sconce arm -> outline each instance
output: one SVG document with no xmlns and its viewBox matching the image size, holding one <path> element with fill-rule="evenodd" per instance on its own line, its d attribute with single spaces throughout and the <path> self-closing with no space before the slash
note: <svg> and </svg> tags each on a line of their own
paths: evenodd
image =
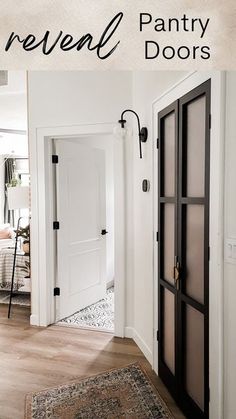
<svg viewBox="0 0 236 419">
<path fill-rule="evenodd" d="M 124 120 L 124 114 L 128 112 L 130 112 L 136 116 L 138 125 L 139 143 L 139 150 L 141 160 L 142 158 L 142 147 L 141 142 L 144 141 L 142 142 L 146 141 L 146 137 L 143 141 L 144 135 L 141 130 L 140 120 L 138 114 L 134 111 L 130 109 L 127 109 L 123 111 L 121 115 L 121 119 L 118 121 L 123 129 L 126 122 L 126 120 Z"/>
<path fill-rule="evenodd" d="M 129 112 L 133 113 L 136 117 L 137 118 L 138 126 L 139 136 L 141 133 L 141 129 L 140 120 L 138 114 L 134 111 L 130 109 L 127 109 L 123 111 L 121 115 L 121 120 L 120 118 L 119 123 L 123 124 L 126 123 L 126 120 L 124 120 L 124 114 L 128 112 Z"/>
</svg>

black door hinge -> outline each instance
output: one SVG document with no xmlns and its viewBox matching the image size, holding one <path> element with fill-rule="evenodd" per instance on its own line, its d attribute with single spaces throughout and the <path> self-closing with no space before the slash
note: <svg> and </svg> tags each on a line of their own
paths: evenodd
<svg viewBox="0 0 236 419">
<path fill-rule="evenodd" d="M 58 221 L 54 221 L 53 224 L 53 230 L 59 230 L 60 226 Z"/>
<path fill-rule="evenodd" d="M 156 232 L 156 240 L 158 243 L 159 239 L 159 234 L 160 233 Z"/>
<path fill-rule="evenodd" d="M 159 331 L 157 331 L 156 336 L 157 341 L 159 341 Z"/>
<path fill-rule="evenodd" d="M 210 113 L 209 115 L 209 129 L 211 129 L 211 128 L 212 122 L 211 124 L 212 117 Z"/>
<path fill-rule="evenodd" d="M 210 261 L 210 247 L 208 247 L 208 261 Z"/>
<path fill-rule="evenodd" d="M 54 290 L 54 296 L 60 296 L 60 288 L 59 287 L 55 287 Z"/>
<path fill-rule="evenodd" d="M 52 163 L 54 164 L 58 164 L 58 159 L 59 161 L 58 156 L 59 155 L 52 155 Z"/>
<path fill-rule="evenodd" d="M 156 146 L 158 150 L 159 148 L 159 138 L 157 138 L 156 142 Z"/>
</svg>

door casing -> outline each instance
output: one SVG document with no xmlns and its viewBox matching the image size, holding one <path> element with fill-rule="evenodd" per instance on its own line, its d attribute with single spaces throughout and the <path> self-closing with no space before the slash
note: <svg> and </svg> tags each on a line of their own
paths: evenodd
<svg viewBox="0 0 236 419">
<path fill-rule="evenodd" d="M 153 235 L 153 263 L 154 267 L 153 286 L 154 303 L 153 364 L 154 371 L 158 374 L 158 363 L 157 340 L 158 320 L 157 315 L 158 309 L 157 292 L 158 264 L 156 256 L 158 248 L 158 244 L 156 240 L 156 233 L 158 230 L 157 193 L 158 187 L 158 155 L 156 147 L 156 139 L 159 135 L 156 117 L 157 113 L 193 89 L 209 79 L 211 79 L 211 112 L 212 116 L 211 123 L 211 142 L 214 137 L 214 146 L 211 146 L 210 159 L 210 188 L 211 192 L 210 197 L 210 208 L 209 239 L 211 254 L 209 268 L 209 288 L 210 292 L 209 311 L 209 321 L 210 325 L 209 334 L 209 375 L 210 397 L 210 419 L 221 419 L 223 416 L 223 280 L 223 236 L 224 228 L 223 224 L 224 202 L 224 156 L 225 90 L 225 73 L 218 71 L 208 71 L 204 72 L 192 72 L 154 101 L 152 105 L 153 137 L 153 221 L 154 228 Z"/>
<path fill-rule="evenodd" d="M 114 218 L 115 240 L 115 275 L 116 281 L 115 304 L 115 336 L 124 337 L 125 315 L 125 192 L 124 169 L 125 165 L 124 154 L 124 139 L 113 132 L 115 124 L 100 124 L 42 128 L 31 134 L 34 140 L 35 147 L 30 150 L 32 194 L 31 241 L 32 299 L 32 312 L 30 320 L 31 325 L 40 326 L 47 326 L 55 322 L 55 298 L 53 294 L 56 266 L 54 232 L 52 226 L 55 216 L 55 207 L 53 203 L 54 191 L 54 175 L 51 157 L 53 153 L 53 139 L 60 138 L 80 138 L 98 136 L 104 136 L 114 143 L 114 205 L 115 211 Z M 48 199 L 51 195 L 52 199 Z"/>
</svg>

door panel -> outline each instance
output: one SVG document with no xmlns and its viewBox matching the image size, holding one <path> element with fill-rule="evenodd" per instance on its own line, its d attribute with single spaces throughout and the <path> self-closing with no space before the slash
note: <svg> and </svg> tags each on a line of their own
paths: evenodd
<svg viewBox="0 0 236 419">
<path fill-rule="evenodd" d="M 175 102 L 159 114 L 159 132 L 161 133 L 159 147 L 159 240 L 163 245 L 159 250 L 158 256 L 159 260 L 159 321 L 159 349 L 158 353 L 159 363 L 159 374 L 164 376 L 170 387 L 174 388 L 175 384 L 176 368 L 176 322 L 175 318 L 176 304 L 176 295 L 174 275 L 174 263 L 177 250 L 177 226 L 176 222 L 177 210 L 177 178 L 176 174 L 177 170 L 178 134 L 178 106 Z M 164 179 L 168 176 L 168 182 Z M 169 159 L 171 163 L 169 169 Z M 166 141 L 162 141 L 163 137 Z M 168 185 L 171 184 L 171 189 Z"/>
<path fill-rule="evenodd" d="M 105 186 L 105 151 L 65 140 L 56 140 L 56 148 L 59 159 L 57 170 L 57 212 L 60 228 L 57 233 L 58 253 L 58 285 L 61 291 L 59 303 L 59 319 L 68 316 L 81 309 L 92 304 L 105 297 L 106 291 L 106 236 L 101 235 L 101 230 L 106 227 L 106 212 L 105 207 L 106 203 Z"/>
<path fill-rule="evenodd" d="M 101 283 L 101 275 L 100 258 L 101 256 L 99 247 L 97 248 L 89 249 L 89 250 L 70 254 L 69 259 L 69 294 L 72 295 L 80 293 L 89 289 Z"/>
<path fill-rule="evenodd" d="M 168 204 L 163 204 L 162 208 L 162 212 L 164 229 L 163 233 L 162 238 L 164 242 L 163 257 L 163 274 L 162 278 L 172 283 L 174 282 L 173 273 L 173 262 L 175 255 L 175 205 L 167 203 Z"/>
<path fill-rule="evenodd" d="M 173 293 L 168 290 L 169 289 L 164 288 L 163 303 L 163 324 L 164 322 L 163 329 L 163 360 L 172 373 L 175 374 L 175 297 Z"/>
<path fill-rule="evenodd" d="M 186 178 L 187 182 L 186 192 L 186 196 L 191 197 L 204 197 L 205 179 L 205 126 L 206 104 L 206 96 L 201 96 L 186 105 L 184 119 L 186 126 L 187 136 L 187 140 L 185 143 L 187 158 L 187 174 Z"/>
<path fill-rule="evenodd" d="M 210 81 L 204 83 L 166 108 L 158 114 L 159 146 L 159 195 L 158 215 L 159 225 L 158 267 L 159 281 L 159 321 L 159 341 L 158 346 L 159 374 L 162 379 L 184 412 L 187 418 L 194 419 L 208 419 L 209 415 L 209 259 L 209 196 L 210 130 L 209 124 L 210 110 Z"/>
<path fill-rule="evenodd" d="M 175 133 L 175 112 L 172 112 L 164 118 L 163 123 L 163 129 L 165 137 L 164 152 L 164 196 L 171 197 L 175 196 Z"/>
<path fill-rule="evenodd" d="M 88 149 L 83 153 L 88 159 L 77 162 L 75 167 L 75 160 L 79 160 L 77 156 L 71 156 L 65 163 L 67 166 L 67 174 L 66 172 L 68 188 L 67 192 L 68 204 L 70 211 L 71 220 L 68 224 L 69 232 L 69 238 L 71 243 L 82 242 L 88 240 L 95 240 L 99 238 L 100 234 L 99 228 L 100 212 L 100 202 L 99 189 L 100 187 L 99 168 L 92 155 L 93 151 Z M 79 222 L 75 229 L 75 227 L 73 220 L 83 220 L 83 222 Z M 80 153 L 81 155 L 81 145 L 76 145 Z M 78 200 L 75 193 L 76 189 L 79 193 Z M 91 153 L 90 158 L 87 156 Z M 69 146 L 71 148 L 71 142 Z M 72 146 L 74 149 L 74 144 Z"/>
<path fill-rule="evenodd" d="M 188 378 L 186 387 L 180 378 L 182 392 L 181 399 L 186 415 L 192 419 L 209 418 L 209 181 L 210 159 L 210 81 L 207 81 L 183 97 L 179 101 L 179 156 L 178 207 L 178 256 L 181 269 L 180 282 L 180 288 L 178 294 L 179 325 L 180 335 L 178 340 L 182 355 L 179 356 L 180 362 L 180 375 Z M 183 306 L 187 302 L 187 307 L 184 313 Z M 194 346 L 195 346 L 195 359 L 193 360 Z"/>
<path fill-rule="evenodd" d="M 203 412 L 204 410 L 204 315 L 189 305 L 186 305 L 186 346 L 185 367 L 186 391 L 194 401 L 198 405 Z"/>
<path fill-rule="evenodd" d="M 204 232 L 205 234 L 204 225 L 204 205 L 185 205 L 185 232 L 183 231 L 186 241 L 186 257 L 185 266 L 186 270 L 185 275 L 185 288 L 186 294 L 204 305 L 204 238 L 205 240 Z"/>
</svg>

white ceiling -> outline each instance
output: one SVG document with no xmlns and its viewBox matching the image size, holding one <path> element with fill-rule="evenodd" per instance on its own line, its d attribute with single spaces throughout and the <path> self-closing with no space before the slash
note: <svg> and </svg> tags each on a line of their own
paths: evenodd
<svg viewBox="0 0 236 419">
<path fill-rule="evenodd" d="M 27 88 L 27 75 L 26 71 L 8 71 L 8 84 L 3 86 L 0 86 L 0 95 L 11 94 L 22 94 L 20 93 L 26 94 Z"/>
</svg>

